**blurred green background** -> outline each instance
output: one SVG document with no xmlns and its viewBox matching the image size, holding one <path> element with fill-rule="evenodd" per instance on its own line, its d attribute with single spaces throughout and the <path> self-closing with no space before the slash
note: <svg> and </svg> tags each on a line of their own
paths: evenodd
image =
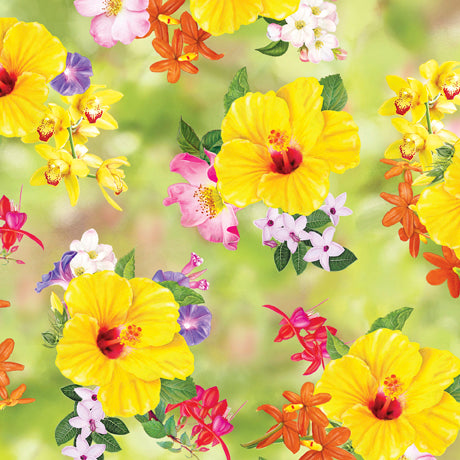
<svg viewBox="0 0 460 460">
<path fill-rule="evenodd" d="M 90 19 L 79 16 L 70 0 L 12 0 L 0 2 L 0 15 L 41 22 L 70 50 L 91 58 L 95 74 L 91 82 L 124 92 L 124 98 L 110 110 L 119 122 L 118 131 L 105 131 L 87 144 L 89 151 L 105 158 L 126 154 L 132 166 L 126 171 L 129 191 L 118 199 L 125 211 L 117 212 L 106 203 L 94 180 L 82 180 L 79 204 L 72 209 L 64 187 L 30 187 L 28 178 L 43 162 L 32 146 L 4 138 L 0 146 L 0 193 L 17 200 L 23 183 L 22 210 L 29 215 L 25 228 L 43 239 L 45 252 L 25 238 L 17 254 L 27 265 L 8 264 L 0 268 L 0 298 L 10 300 L 13 307 L 0 311 L 0 340 L 11 336 L 17 344 L 10 360 L 25 364 L 24 372 L 11 373 L 11 389 L 26 382 L 26 397 L 35 397 L 37 402 L 0 411 L 0 459 L 64 459 L 54 441 L 54 427 L 73 407 L 58 389 L 69 383 L 54 366 L 55 351 L 43 347 L 40 332 L 48 330 L 49 289 L 36 295 L 34 286 L 75 239 L 79 239 L 86 229 L 96 228 L 103 243 L 111 244 L 119 258 L 134 246 L 137 250 L 136 275 L 150 277 L 158 268 L 180 271 L 192 250 L 204 258 L 211 289 L 205 293 L 206 302 L 213 314 L 213 330 L 208 340 L 192 349 L 196 357 L 195 382 L 206 388 L 216 385 L 233 410 L 248 401 L 234 420 L 235 430 L 226 437 L 233 459 L 297 459 L 279 444 L 260 451 L 243 449 L 238 445 L 262 435 L 272 424 L 272 418 L 255 410 L 265 402 L 281 406 L 283 390 L 299 391 L 307 363 L 290 361 L 290 355 L 301 350 L 296 342 L 273 343 L 280 318 L 260 306 L 268 302 L 290 312 L 299 306 L 311 307 L 328 298 L 319 311 L 347 342 L 365 333 L 373 319 L 405 305 L 416 308 L 405 329 L 412 340 L 431 347 L 447 349 L 460 356 L 459 301 L 450 297 L 446 286 L 432 287 L 425 282 L 425 274 L 433 267 L 420 256 L 415 261 L 397 235 L 396 228 L 384 228 L 380 221 L 390 206 L 378 196 L 381 191 L 396 193 L 398 179 L 387 181 L 382 176 L 387 167 L 378 162 L 388 144 L 399 137 L 388 118 L 377 116 L 377 108 L 392 94 L 384 80 L 388 73 L 419 78 L 418 66 L 432 57 L 440 62 L 458 59 L 460 52 L 460 4 L 455 0 L 349 0 L 337 2 L 340 23 L 337 33 L 341 46 L 349 52 L 348 60 L 317 65 L 300 62 L 294 49 L 278 59 L 264 56 L 253 50 L 266 45 L 265 24 L 262 20 L 231 35 L 208 40 L 211 47 L 226 56 L 218 62 L 199 58 L 199 75 L 183 74 L 177 85 L 167 84 L 165 74 L 152 74 L 148 66 L 157 60 L 149 39 L 105 49 L 97 45 L 89 34 Z M 335 239 L 356 253 L 359 260 L 343 272 L 327 273 L 312 266 L 298 277 L 291 266 L 280 274 L 275 270 L 270 249 L 261 245 L 261 232 L 251 222 L 265 215 L 264 205 L 253 205 L 238 213 L 241 238 L 237 252 L 202 240 L 195 229 L 181 228 L 179 206 L 163 207 L 168 186 L 182 178 L 169 172 L 169 162 L 179 151 L 175 139 L 180 115 L 201 134 L 219 127 L 223 112 L 222 100 L 232 75 L 246 64 L 252 90 L 274 90 L 302 75 L 320 77 L 340 72 L 349 94 L 348 108 L 359 126 L 362 143 L 360 167 L 331 179 L 331 191 L 335 196 L 345 190 L 354 215 L 341 219 Z M 118 439 L 123 448 L 120 453 L 107 455 L 107 459 L 164 459 L 181 458 L 159 448 L 134 420 L 126 420 L 132 433 Z M 459 460 L 459 440 L 442 456 L 447 460 Z M 225 458 L 219 446 L 199 457 L 205 460 Z M 445 123 L 459 134 L 459 117 L 450 116 Z M 430 243 L 420 250 L 437 251 Z"/>
</svg>

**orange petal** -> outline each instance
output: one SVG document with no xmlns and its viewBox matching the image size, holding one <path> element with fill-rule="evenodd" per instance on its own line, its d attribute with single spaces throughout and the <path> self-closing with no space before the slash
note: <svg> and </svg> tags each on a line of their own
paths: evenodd
<svg viewBox="0 0 460 460">
<path fill-rule="evenodd" d="M 8 306 L 10 306 L 10 302 L 9 301 L 1 300 L 0 301 L 0 308 L 10 307 Z"/>
<path fill-rule="evenodd" d="M 10 338 L 6 338 L 0 345 L 0 361 L 5 361 L 11 354 L 14 348 L 14 340 Z"/>
<path fill-rule="evenodd" d="M 393 225 L 401 221 L 405 213 L 406 209 L 399 206 L 394 208 L 393 208 L 385 214 L 385 215 L 382 220 L 382 224 L 388 227 Z"/>
<path fill-rule="evenodd" d="M 458 298 L 460 294 L 460 280 L 457 274 L 450 272 L 447 277 L 447 282 L 449 290 L 450 293 L 453 298 Z"/>
<path fill-rule="evenodd" d="M 401 206 L 403 204 L 401 198 L 397 195 L 390 194 L 385 192 L 382 192 L 380 195 L 383 199 L 392 204 L 397 206 Z"/>
<path fill-rule="evenodd" d="M 426 275 L 426 279 L 429 284 L 434 285 L 439 285 L 446 281 L 448 275 L 447 274 L 447 270 L 443 269 L 437 269 L 431 271 Z"/>
</svg>

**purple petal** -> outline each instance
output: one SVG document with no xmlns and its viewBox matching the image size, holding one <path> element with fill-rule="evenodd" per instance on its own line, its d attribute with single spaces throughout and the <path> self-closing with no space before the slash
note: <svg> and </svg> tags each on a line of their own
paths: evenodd
<svg viewBox="0 0 460 460">
<path fill-rule="evenodd" d="M 77 253 L 78 252 L 73 251 L 69 251 L 64 253 L 60 261 L 55 263 L 54 264 L 54 269 L 47 274 L 42 276 L 42 281 L 37 283 L 36 292 L 39 293 L 45 288 L 52 285 L 60 285 L 65 288 L 69 282 L 73 279 L 73 275 L 70 267 L 70 263 Z"/>
<path fill-rule="evenodd" d="M 162 270 L 158 270 L 152 279 L 157 282 L 169 281 L 173 281 L 177 282 L 181 286 L 190 287 L 190 282 L 187 276 L 182 273 L 178 272 L 169 271 L 163 272 Z"/>
<path fill-rule="evenodd" d="M 210 332 L 212 315 L 207 307 L 203 305 L 194 305 L 193 304 L 180 307 L 179 311 L 180 315 L 177 321 L 181 327 L 180 333 L 184 338 L 189 346 L 197 345 L 207 338 Z"/>
<path fill-rule="evenodd" d="M 84 93 L 90 87 L 90 78 L 93 74 L 91 63 L 89 59 L 77 53 L 67 53 L 66 67 L 65 71 L 53 79 L 50 83 L 53 89 L 62 95 L 67 96 Z"/>
</svg>

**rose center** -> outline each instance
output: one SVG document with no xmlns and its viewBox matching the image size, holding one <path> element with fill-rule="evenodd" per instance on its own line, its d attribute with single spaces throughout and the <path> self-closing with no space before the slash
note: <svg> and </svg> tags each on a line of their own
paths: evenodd
<svg viewBox="0 0 460 460">
<path fill-rule="evenodd" d="M 13 91 L 15 85 L 16 79 L 11 76 L 10 75 L 0 64 L 0 97 L 5 96 L 9 94 Z"/>
<path fill-rule="evenodd" d="M 450 73 L 444 80 L 442 87 L 442 89 L 445 95 L 448 100 L 452 100 L 454 97 L 460 93 L 460 79 L 458 75 L 454 73 Z"/>
<path fill-rule="evenodd" d="M 330 250 L 328 249 L 330 249 L 328 245 L 326 245 L 323 247 L 323 251 L 326 252 Z"/>
<path fill-rule="evenodd" d="M 92 432 L 96 431 L 96 423 L 94 419 L 90 419 L 89 422 L 90 429 Z"/>
<path fill-rule="evenodd" d="M 210 186 L 206 186 L 200 185 L 194 193 L 193 196 L 198 202 L 199 206 L 199 211 L 203 214 L 209 219 L 216 217 L 220 213 L 224 206 L 223 201 L 216 187 Z"/>
<path fill-rule="evenodd" d="M 115 16 L 119 14 L 122 8 L 122 4 L 123 4 L 122 0 L 105 0 L 104 2 L 104 6 L 105 14 L 108 16 Z"/>
<path fill-rule="evenodd" d="M 300 242 L 300 238 L 293 232 L 291 232 L 290 231 L 289 236 L 293 241 L 298 243 Z"/>
<path fill-rule="evenodd" d="M 295 25 L 296 29 L 300 30 L 304 28 L 306 25 L 305 21 L 301 20 L 299 21 L 295 21 Z"/>
<path fill-rule="evenodd" d="M 267 225 L 267 226 L 271 226 L 270 227 L 274 225 L 274 221 L 272 220 L 268 220 Z"/>
<path fill-rule="evenodd" d="M 399 94 L 394 103 L 396 109 L 396 113 L 400 115 L 404 115 L 408 112 L 412 105 L 414 97 L 413 91 L 408 88 L 402 88 L 399 92 Z"/>
<path fill-rule="evenodd" d="M 97 338 L 97 345 L 101 352 L 110 359 L 115 359 L 119 357 L 122 353 L 124 346 L 120 342 L 120 327 L 109 329 L 102 327 L 99 331 Z"/>
</svg>

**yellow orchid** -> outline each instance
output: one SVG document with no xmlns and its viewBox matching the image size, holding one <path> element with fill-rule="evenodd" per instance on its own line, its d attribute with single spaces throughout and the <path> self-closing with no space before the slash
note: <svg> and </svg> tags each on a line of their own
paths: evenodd
<svg viewBox="0 0 460 460">
<path fill-rule="evenodd" d="M 52 291 L 50 297 L 51 309 L 60 313 L 63 314 L 64 310 L 63 304 L 62 303 L 58 296 L 56 295 L 54 291 Z"/>
<path fill-rule="evenodd" d="M 30 180 L 31 185 L 47 185 L 57 186 L 63 179 L 70 199 L 72 207 L 77 203 L 79 195 L 79 183 L 77 177 L 85 177 L 89 174 L 89 170 L 84 160 L 73 158 L 71 154 L 65 150 L 61 149 L 56 149 L 46 144 L 40 144 L 35 146 L 36 150 L 48 163 L 44 166 L 35 171 Z"/>
<path fill-rule="evenodd" d="M 421 120 L 425 114 L 426 108 L 424 104 L 428 101 L 428 95 L 426 87 L 422 83 L 415 79 L 409 78 L 406 80 L 398 76 L 390 75 L 386 77 L 386 79 L 389 86 L 397 95 L 397 96 L 385 101 L 379 109 L 378 113 L 385 116 L 396 115 L 405 115 L 410 109 L 412 116 L 412 121 L 417 122 Z"/>
<path fill-rule="evenodd" d="M 98 129 L 112 130 L 117 129 L 118 125 L 116 121 L 108 112 L 110 106 L 119 101 L 124 96 L 120 92 L 112 90 L 104 90 L 105 85 L 91 85 L 85 93 L 72 96 L 62 96 L 63 101 L 70 105 L 69 110 L 73 123 L 77 123 L 82 118 L 95 125 Z"/>
<path fill-rule="evenodd" d="M 440 65 L 439 66 L 436 60 L 432 59 L 421 65 L 419 69 L 422 77 L 429 80 L 427 84 L 431 99 L 434 99 L 439 93 L 443 93 L 448 100 L 454 99 L 460 92 L 460 69 L 456 68 L 460 66 L 460 62 L 456 61 L 447 61 Z"/>
<path fill-rule="evenodd" d="M 351 439 L 356 452 L 367 460 L 387 460 L 400 458 L 412 443 L 421 451 L 437 456 L 442 454 L 455 439 L 460 427 L 460 404 L 444 390 L 452 384 L 454 377 L 460 374 L 460 360 L 450 352 L 431 348 L 420 348 L 419 344 L 412 342 L 401 332 L 387 329 L 380 329 L 358 339 L 351 347 L 347 355 L 332 361 L 327 365 L 315 391 L 330 394 L 333 398 L 322 407 L 329 418 L 341 422 L 351 430 Z"/>
<path fill-rule="evenodd" d="M 457 110 L 455 103 L 452 101 L 448 101 L 444 95 L 440 94 L 435 100 L 435 101 L 429 104 L 429 111 L 431 120 L 439 120 L 443 119 L 445 114 L 451 114 L 456 112 Z"/>
<path fill-rule="evenodd" d="M 56 148 L 62 148 L 66 143 L 69 136 L 68 129 L 70 126 L 70 116 L 66 110 L 56 104 L 50 103 L 46 111 L 35 124 L 34 130 L 20 139 L 25 143 L 36 143 L 40 141 L 44 142 L 48 142 L 49 139 L 54 136 Z"/>
<path fill-rule="evenodd" d="M 97 180 L 102 192 L 108 203 L 116 209 L 122 212 L 122 208 L 107 194 L 105 187 L 114 191 L 117 196 L 128 189 L 127 185 L 124 181 L 125 174 L 123 170 L 119 169 L 122 166 L 130 166 L 130 165 L 126 158 L 122 156 L 106 160 L 100 165 L 96 173 Z"/>
<path fill-rule="evenodd" d="M 96 137 L 101 133 L 95 125 L 90 123 L 85 119 L 81 119 L 80 122 L 73 126 L 72 130 L 73 140 L 75 144 L 85 144 L 88 140 L 88 138 L 92 138 Z"/>
<path fill-rule="evenodd" d="M 80 144 L 76 144 L 74 147 L 75 152 L 77 159 L 84 161 L 87 166 L 94 168 L 99 168 L 103 162 L 103 160 L 98 156 L 88 153 L 88 150 L 86 146 Z"/>
</svg>

